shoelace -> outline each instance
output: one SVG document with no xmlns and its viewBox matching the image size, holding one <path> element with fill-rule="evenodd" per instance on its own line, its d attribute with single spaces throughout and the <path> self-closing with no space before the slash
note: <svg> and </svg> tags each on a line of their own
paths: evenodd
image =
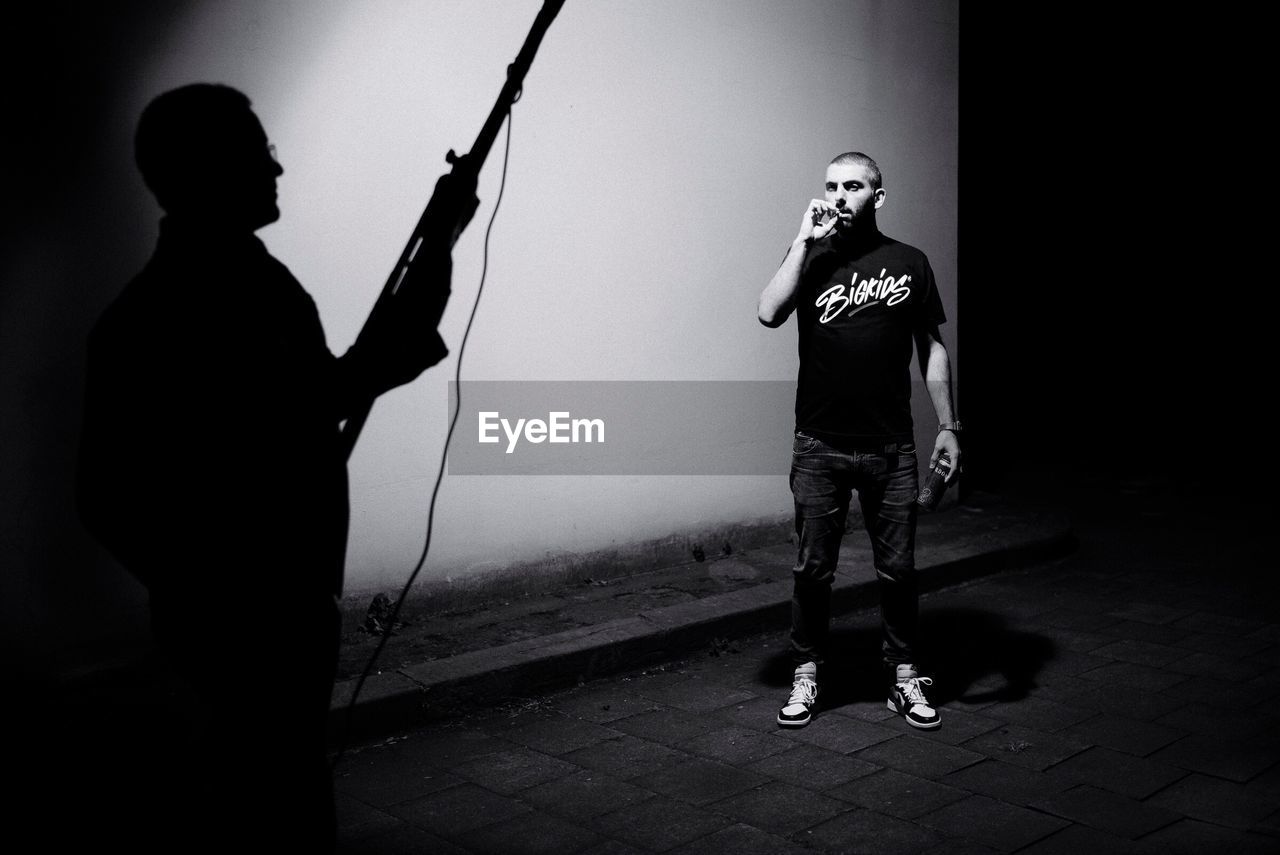
<svg viewBox="0 0 1280 855">
<path fill-rule="evenodd" d="M 793 690 L 789 699 L 789 705 L 800 704 L 809 705 L 815 702 L 817 693 L 817 686 L 815 681 L 806 677 L 802 677 L 795 680 L 793 684 Z"/>
<path fill-rule="evenodd" d="M 903 690 L 903 694 L 911 704 L 919 704 L 928 706 L 928 702 L 919 684 L 927 686 L 932 685 L 932 679 L 927 677 L 915 677 L 900 681 L 896 684 Z"/>
</svg>

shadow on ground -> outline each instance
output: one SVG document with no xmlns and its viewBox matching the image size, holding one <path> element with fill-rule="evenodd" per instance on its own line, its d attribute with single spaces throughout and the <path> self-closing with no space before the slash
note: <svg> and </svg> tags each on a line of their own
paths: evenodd
<svg viewBox="0 0 1280 855">
<path fill-rule="evenodd" d="M 989 701 L 1012 702 L 1027 697 L 1037 685 L 1037 678 L 1044 665 L 1056 656 L 1056 646 L 1050 638 L 1009 628 L 1008 620 L 998 613 L 973 609 L 931 609 L 920 614 L 920 648 L 932 652 L 921 665 L 922 672 L 935 680 L 928 696 L 939 705 L 958 700 L 974 703 Z M 829 656 L 821 678 L 821 707 L 831 709 L 858 702 L 883 700 L 886 687 L 880 656 L 880 632 L 878 626 L 850 628 L 832 627 Z M 786 649 L 764 661 L 758 677 L 768 685 L 786 687 L 792 683 L 793 664 Z"/>
</svg>

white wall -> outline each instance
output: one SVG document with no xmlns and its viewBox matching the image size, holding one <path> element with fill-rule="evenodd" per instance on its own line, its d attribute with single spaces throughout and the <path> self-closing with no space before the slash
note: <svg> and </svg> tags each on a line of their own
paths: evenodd
<svg viewBox="0 0 1280 855">
<path fill-rule="evenodd" d="M 755 298 L 776 267 L 809 197 L 819 194 L 826 161 L 841 150 L 861 149 L 880 161 L 889 196 L 879 218 L 882 231 L 925 249 L 934 264 L 950 323 L 944 332 L 955 354 L 957 280 L 958 3 L 706 0 L 568 0 L 542 46 L 516 110 L 507 189 L 492 237 L 487 286 L 464 362 L 463 378 L 581 380 L 790 379 L 796 367 L 794 326 L 768 331 L 755 320 Z M 249 93 L 286 170 L 279 184 L 282 219 L 259 234 L 314 295 L 334 351 L 348 346 L 444 165 L 445 150 L 469 148 L 539 7 L 533 0 L 480 3 L 373 0 L 227 0 L 195 5 L 153 40 L 120 49 L 113 103 L 94 147 L 97 184 L 83 189 L 91 202 L 63 219 L 115 246 L 95 312 L 151 250 L 158 213 L 133 171 L 129 147 L 136 116 L 149 99 L 167 88 L 198 80 L 225 82 Z M 717 523 L 776 517 L 791 508 L 784 477 L 451 477 L 441 491 L 429 581 L 556 552 L 593 550 Z M 483 229 L 497 195 L 501 139 L 481 178 L 481 210 L 455 250 L 454 295 L 442 331 L 454 354 L 426 377 L 379 400 L 351 462 L 352 506 L 348 591 L 397 583 L 417 557 L 447 414 L 445 390 L 480 274 Z M 43 235 L 35 233 L 7 270 L 31 270 Z M 933 413 L 918 389 L 916 414 L 922 437 L 932 437 Z M 61 504 L 54 515 L 75 538 L 83 537 Z M 60 453 L 74 448 L 74 426 L 61 425 Z M 54 418 L 36 402 L 29 416 L 37 422 Z M 56 346 L 47 337 L 33 340 L 36 351 Z"/>
</svg>

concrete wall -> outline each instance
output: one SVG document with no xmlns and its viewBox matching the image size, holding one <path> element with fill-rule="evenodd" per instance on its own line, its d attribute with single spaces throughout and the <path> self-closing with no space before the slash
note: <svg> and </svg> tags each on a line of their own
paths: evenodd
<svg viewBox="0 0 1280 855">
<path fill-rule="evenodd" d="M 464 361 L 463 380 L 787 380 L 796 372 L 794 325 L 768 331 L 755 321 L 755 297 L 773 272 L 832 154 L 858 148 L 879 159 L 888 191 L 880 228 L 930 254 L 951 323 L 943 330 L 955 358 L 957 307 L 958 8 L 955 2 L 569 0 L 544 43 L 516 109 L 507 188 L 492 236 L 487 285 Z M 97 315 L 151 252 L 159 212 L 134 171 L 130 151 L 132 129 L 145 102 L 164 89 L 198 80 L 225 82 L 249 93 L 286 170 L 279 184 L 282 219 L 259 234 L 315 296 L 333 351 L 348 347 L 452 149 L 469 148 L 540 5 L 536 2 L 228 2 L 123 6 L 111 12 L 50 12 L 28 30 L 48 48 L 52 71 L 28 99 L 34 138 L 22 153 L 44 170 L 24 184 L 27 208 L 12 211 L 0 314 L 4 401 L 3 622 L 14 643 L 5 646 L 28 668 L 63 670 L 109 639 L 141 637 L 144 594 L 85 537 L 72 514 L 70 482 L 77 439 L 84 336 Z M 513 565 L 533 574 L 583 555 L 644 554 L 646 545 L 684 534 L 788 517 L 791 501 L 784 476 L 547 477 L 447 476 L 440 495 L 432 556 L 421 582 L 441 590 Z M 455 250 L 454 295 L 442 331 L 454 354 L 428 376 L 379 400 L 351 461 L 352 505 L 348 593 L 398 586 L 417 559 L 447 415 L 447 386 L 481 270 L 482 236 L 498 192 L 501 140 L 480 179 L 481 210 Z M 923 448 L 931 447 L 934 416 L 920 387 L 915 409 Z"/>
</svg>

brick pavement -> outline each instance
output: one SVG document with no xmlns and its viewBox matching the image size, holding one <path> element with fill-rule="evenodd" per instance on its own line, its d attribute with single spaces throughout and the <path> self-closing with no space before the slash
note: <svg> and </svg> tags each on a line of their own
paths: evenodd
<svg viewBox="0 0 1280 855">
<path fill-rule="evenodd" d="M 1068 558 L 925 595 L 921 620 L 944 724 L 936 733 L 914 731 L 885 709 L 883 690 L 872 681 L 878 630 L 876 613 L 865 609 L 839 618 L 833 627 L 833 664 L 823 676 L 823 705 L 809 728 L 783 731 L 772 718 L 790 686 L 784 632 L 747 637 L 688 658 L 442 721 L 350 752 L 336 776 L 343 852 L 538 853 L 881 853 L 1272 852 L 1280 850 L 1280 745 L 1272 709 L 1280 692 L 1280 634 L 1274 586 L 1258 583 L 1264 553 L 1245 543 L 1226 554 L 1207 528 L 1140 511 L 1109 527 L 1084 519 L 1081 551 Z"/>
</svg>

